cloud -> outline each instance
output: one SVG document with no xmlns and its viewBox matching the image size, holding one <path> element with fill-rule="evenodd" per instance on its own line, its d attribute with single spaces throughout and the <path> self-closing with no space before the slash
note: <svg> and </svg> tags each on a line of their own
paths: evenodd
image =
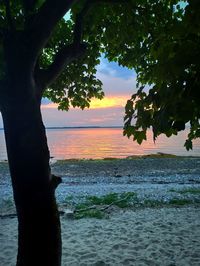
<svg viewBox="0 0 200 266">
<path fill-rule="evenodd" d="M 92 100 L 90 105 L 90 109 L 104 108 L 115 107 L 124 107 L 126 103 L 127 99 L 127 97 L 125 96 L 122 96 L 118 97 L 105 97 L 101 100 L 95 99 Z"/>
<path fill-rule="evenodd" d="M 64 111 L 60 111 L 55 108 L 51 108 L 47 109 L 43 107 L 42 112 L 43 119 L 45 126 L 51 127 L 52 126 L 90 126 L 114 126 L 123 125 L 124 108 L 122 107 L 108 107 L 110 108 L 88 109 L 83 110 L 77 109 L 70 109 L 68 112 Z"/>
<path fill-rule="evenodd" d="M 106 75 L 106 71 L 98 71 L 97 76 L 103 83 L 103 89 L 105 93 L 105 96 L 103 100 L 93 99 L 91 103 L 90 109 L 81 110 L 77 108 L 70 108 L 69 112 L 61 111 L 57 111 L 57 105 L 47 101 L 46 99 L 42 105 L 42 110 L 44 121 L 46 126 L 84 126 L 88 125 L 101 126 L 108 126 L 123 125 L 124 107 L 128 98 L 130 98 L 132 94 L 136 92 L 136 78 L 132 75 L 125 79 L 124 78 L 115 76 L 117 72 L 114 70 L 107 64 L 104 61 L 100 68 L 108 71 Z"/>
<path fill-rule="evenodd" d="M 105 97 L 101 100 L 94 98 L 91 101 L 89 110 L 90 109 L 99 109 L 103 108 L 120 107 L 124 107 L 128 98 L 127 95 L 124 96 L 122 95 L 118 97 L 117 96 L 113 97 Z M 44 109 L 56 109 L 58 108 L 58 104 L 50 102 L 51 103 L 46 104 L 42 104 L 41 108 Z M 77 109 L 79 110 L 79 108 L 74 108 Z M 73 109 L 72 106 L 71 109 Z"/>
<path fill-rule="evenodd" d="M 125 96 L 129 97 L 134 93 L 137 91 L 136 88 L 136 79 L 135 77 L 131 77 L 127 79 L 124 79 L 119 77 L 115 77 L 109 76 L 103 73 L 97 73 L 97 78 L 101 80 L 103 84 L 103 89 L 107 97 L 120 96 Z"/>
<path fill-rule="evenodd" d="M 117 72 L 116 69 L 113 68 L 108 65 L 110 64 L 108 64 L 103 60 L 102 59 L 100 63 L 97 67 L 97 72 L 105 74 L 109 76 L 116 76 Z"/>
<path fill-rule="evenodd" d="M 42 101 L 41 109 L 57 109 L 58 108 L 58 104 L 50 102 L 48 103 L 43 103 Z"/>
<path fill-rule="evenodd" d="M 128 79 L 132 77 L 136 77 L 136 74 L 134 70 L 132 68 L 131 70 L 125 67 L 122 67 L 117 64 L 119 63 L 113 62 L 109 62 L 102 54 L 102 57 L 100 59 L 100 63 L 97 68 L 98 73 L 101 73 L 110 76 L 115 77 L 119 77 L 123 79 Z"/>
</svg>

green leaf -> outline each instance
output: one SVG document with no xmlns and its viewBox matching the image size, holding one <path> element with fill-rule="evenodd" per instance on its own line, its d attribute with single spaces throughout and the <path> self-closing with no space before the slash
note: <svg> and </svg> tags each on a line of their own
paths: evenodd
<svg viewBox="0 0 200 266">
<path fill-rule="evenodd" d="M 192 150 L 193 146 L 192 141 L 189 139 L 188 138 L 185 142 L 184 146 L 185 146 L 188 151 L 191 150 Z"/>
</svg>

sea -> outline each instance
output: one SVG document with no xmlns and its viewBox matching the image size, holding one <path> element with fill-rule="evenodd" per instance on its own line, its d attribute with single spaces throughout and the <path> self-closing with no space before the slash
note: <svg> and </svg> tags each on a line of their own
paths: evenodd
<svg viewBox="0 0 200 266">
<path fill-rule="evenodd" d="M 46 130 L 51 157 L 57 160 L 62 159 L 91 159 L 114 158 L 124 158 L 136 155 L 146 155 L 160 153 L 172 154 L 182 156 L 200 156 L 200 139 L 196 139 L 193 144 L 193 151 L 187 151 L 183 145 L 188 134 L 187 130 L 181 132 L 176 136 L 168 138 L 162 134 L 154 144 L 152 133 L 149 129 L 147 136 L 147 141 L 144 141 L 141 146 L 131 139 L 133 138 L 128 139 L 126 136 L 123 136 L 123 129 L 120 127 L 115 127 L 93 128 L 87 127 L 89 128 L 47 128 Z M 0 161 L 7 160 L 7 156 L 4 135 L 4 131 L 0 129 Z"/>
</svg>

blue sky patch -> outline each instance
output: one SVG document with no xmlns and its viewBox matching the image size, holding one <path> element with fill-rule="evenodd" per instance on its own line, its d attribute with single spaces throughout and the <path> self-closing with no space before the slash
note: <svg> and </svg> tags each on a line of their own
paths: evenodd
<svg viewBox="0 0 200 266">
<path fill-rule="evenodd" d="M 128 79 L 132 77 L 136 77 L 136 74 L 134 70 L 133 69 L 131 70 L 125 67 L 119 66 L 117 63 L 113 62 L 109 62 L 103 55 L 100 60 L 101 60 L 101 62 L 97 69 L 99 72 L 110 76 L 117 77 L 125 79 Z"/>
</svg>

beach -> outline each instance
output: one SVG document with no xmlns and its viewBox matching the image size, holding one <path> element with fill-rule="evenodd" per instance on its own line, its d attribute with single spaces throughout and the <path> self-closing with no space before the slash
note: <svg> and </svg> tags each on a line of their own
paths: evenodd
<svg viewBox="0 0 200 266">
<path fill-rule="evenodd" d="M 115 213 L 108 219 L 92 219 L 70 220 L 65 217 L 61 217 L 62 227 L 63 255 L 62 261 L 62 265 L 66 266 L 91 265 L 125 265 L 142 265 L 187 266 L 198 266 L 200 262 L 200 208 L 186 207 L 182 208 L 169 208 L 151 209 L 147 208 L 135 211 L 126 211 Z M 5 266 L 15 265 L 15 260 L 17 249 L 17 224 L 16 217 L 12 219 L 2 219 L 0 225 L 1 238 L 0 255 L 0 265 Z"/>
<path fill-rule="evenodd" d="M 170 157 L 161 156 L 132 158 L 121 160 L 116 159 L 94 160 L 71 160 L 52 162 L 52 172 L 62 177 L 63 181 L 56 194 L 60 210 L 70 208 L 70 202 L 76 205 L 90 195 L 101 197 L 109 193 L 135 192 L 137 196 L 137 204 L 127 208 L 111 208 L 103 219 L 92 218 L 74 219 L 69 217 L 63 212 L 61 216 L 63 249 L 62 265 L 66 266 L 93 265 L 130 265 L 137 266 L 141 265 L 192 266 L 200 265 L 200 176 L 200 158 Z M 0 266 L 15 265 L 17 246 L 17 221 L 13 204 L 11 188 L 7 163 L 3 161 L 0 165 L 0 185 L 1 206 L 0 233 L 1 244 L 0 249 Z M 156 206 L 148 206 L 147 202 L 156 202 Z M 176 204 L 169 204 L 176 198 Z"/>
</svg>

